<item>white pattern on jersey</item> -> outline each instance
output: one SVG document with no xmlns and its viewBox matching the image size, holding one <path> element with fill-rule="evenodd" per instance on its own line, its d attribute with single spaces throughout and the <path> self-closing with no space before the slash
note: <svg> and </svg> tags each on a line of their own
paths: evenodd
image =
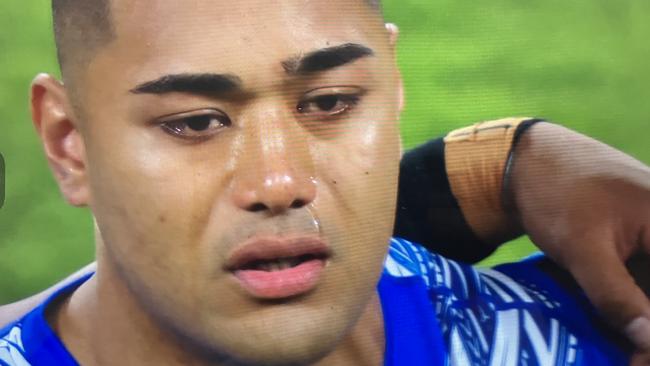
<svg viewBox="0 0 650 366">
<path fill-rule="evenodd" d="M 5 366 L 30 366 L 24 356 L 25 351 L 21 337 L 21 329 L 20 325 L 16 325 L 2 338 L 0 338 L 0 365 Z"/>
<path fill-rule="evenodd" d="M 395 238 L 391 242 L 385 264 L 385 272 L 396 277 L 420 276 L 429 290 L 431 298 L 449 354 L 446 364 L 462 366 L 472 365 L 483 366 L 575 365 L 578 359 L 579 353 L 577 338 L 572 334 L 556 319 L 544 315 L 540 310 L 557 309 L 561 304 L 551 300 L 549 294 L 522 279 L 515 280 L 503 273 L 492 269 L 478 269 L 446 259 L 406 240 Z"/>
</svg>

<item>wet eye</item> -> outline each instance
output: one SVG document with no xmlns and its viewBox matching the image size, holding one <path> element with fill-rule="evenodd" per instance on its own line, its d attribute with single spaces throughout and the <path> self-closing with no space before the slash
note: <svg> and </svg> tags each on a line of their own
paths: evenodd
<svg viewBox="0 0 650 366">
<path fill-rule="evenodd" d="M 200 139 L 209 137 L 216 133 L 223 128 L 231 125 L 231 121 L 227 115 L 214 111 L 208 113 L 202 112 L 191 114 L 191 113 L 174 116 L 160 123 L 161 128 L 168 133 L 178 137 L 192 139 Z"/>
<path fill-rule="evenodd" d="M 340 98 L 337 96 L 324 96 L 322 97 L 318 97 L 314 102 L 319 109 L 325 111 L 333 111 L 340 101 Z"/>
<path fill-rule="evenodd" d="M 302 114 L 314 114 L 318 116 L 334 116 L 346 112 L 357 104 L 360 98 L 356 95 L 336 94 L 331 94 L 329 95 L 323 95 L 314 97 L 301 101 L 297 106 L 297 111 Z"/>
</svg>

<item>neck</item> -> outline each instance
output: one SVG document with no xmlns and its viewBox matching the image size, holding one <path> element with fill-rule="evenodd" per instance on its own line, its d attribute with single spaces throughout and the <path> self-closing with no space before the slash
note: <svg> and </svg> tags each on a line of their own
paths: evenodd
<svg viewBox="0 0 650 366">
<path fill-rule="evenodd" d="M 155 320 L 146 313 L 109 266 L 100 264 L 95 276 L 86 282 L 65 301 L 51 319 L 51 324 L 68 349 L 80 364 L 87 366 L 115 364 L 117 355 L 120 364 L 129 365 L 154 364 L 176 365 L 217 366 L 223 364 L 200 358 L 197 353 L 188 351 L 174 334 L 161 328 Z M 327 356 L 315 364 L 315 366 L 346 365 L 381 365 L 384 353 L 384 329 L 380 302 L 376 291 L 358 321 L 339 345 Z"/>
<path fill-rule="evenodd" d="M 119 356 L 119 364 L 128 365 L 160 364 L 205 365 L 209 363 L 189 358 L 171 333 L 163 331 L 151 317 L 146 313 L 129 292 L 107 267 L 98 264 L 97 273 L 73 293 L 61 306 L 51 322 L 55 330 L 67 348 L 80 364 L 89 366 L 100 365 L 113 365 Z"/>
</svg>

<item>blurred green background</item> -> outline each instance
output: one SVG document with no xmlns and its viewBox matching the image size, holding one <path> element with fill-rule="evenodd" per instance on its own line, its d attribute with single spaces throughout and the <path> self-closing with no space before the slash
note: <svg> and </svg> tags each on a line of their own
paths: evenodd
<svg viewBox="0 0 650 366">
<path fill-rule="evenodd" d="M 405 81 L 407 105 L 401 122 L 405 144 L 410 147 L 452 129 L 478 121 L 518 115 L 547 117 L 604 141 L 650 164 L 650 74 L 648 63 L 650 59 L 650 2 L 646 0 L 511 0 L 507 1 L 491 0 L 384 0 L 387 20 L 400 25 L 399 61 Z M 36 72 L 58 73 L 51 31 L 49 0 L 3 0 L 0 4 L 0 151 L 6 159 L 6 204 L 0 211 L 0 303 L 9 302 L 44 288 L 91 260 L 93 256 L 92 221 L 88 210 L 70 208 L 64 204 L 49 171 L 30 121 L 28 110 L 28 84 Z M 534 249 L 525 238 L 506 245 L 483 265 L 519 258 Z"/>
</svg>

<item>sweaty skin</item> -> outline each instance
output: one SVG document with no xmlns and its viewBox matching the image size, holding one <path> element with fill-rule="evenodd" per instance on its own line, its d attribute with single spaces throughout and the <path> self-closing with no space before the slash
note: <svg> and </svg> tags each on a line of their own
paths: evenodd
<svg viewBox="0 0 650 366">
<path fill-rule="evenodd" d="M 82 365 L 107 364 L 119 352 L 125 364 L 179 364 L 292 363 L 329 362 L 344 364 L 378 364 L 383 356 L 383 326 L 375 289 L 393 225 L 400 149 L 397 121 L 402 90 L 391 41 L 379 15 L 362 1 L 284 2 L 280 5 L 263 1 L 214 2 L 138 1 L 114 0 L 111 8 L 117 38 L 99 51 L 78 80 L 74 94 L 49 76 L 38 76 L 33 85 L 34 118 L 53 170 L 67 172 L 56 177 L 69 203 L 90 206 L 96 220 L 97 274 L 60 306 L 50 319 L 57 333 Z M 315 235 L 326 241 L 333 253 L 317 287 L 305 295 L 279 302 L 265 302 L 245 294 L 224 266 L 231 251 L 249 237 Z M 228 92 L 133 92 L 137 87 L 171 74 L 227 74 L 239 87 Z M 354 43 L 371 50 L 371 54 L 335 68 L 308 72 L 287 72 L 287 64 L 315 51 Z M 182 118 L 197 116 L 208 128 L 190 128 Z"/>
<path fill-rule="evenodd" d="M 177 360 L 181 363 L 199 364 L 212 355 L 229 365 L 243 360 L 271 364 L 278 360 L 311 361 L 334 349 L 324 362 L 379 364 L 383 345 L 380 311 L 373 293 L 386 240 L 391 230 L 398 145 L 395 124 L 400 104 L 399 77 L 393 63 L 392 46 L 377 17 L 360 3 L 292 4 L 275 10 L 263 2 L 250 1 L 221 8 L 213 2 L 198 1 L 192 10 L 178 4 L 114 2 L 118 39 L 100 52 L 83 74 L 78 100 L 70 100 L 72 94 L 50 77 L 38 76 L 33 87 L 34 117 L 62 191 L 71 204 L 90 206 L 97 219 L 98 274 L 53 314 L 51 321 L 66 344 L 84 364 L 102 363 L 117 352 L 133 363 Z M 273 235 L 288 230 L 293 233 L 321 235 L 335 251 L 323 282 L 310 295 L 279 304 L 260 303 L 244 296 L 220 269 L 230 249 L 249 235 Z M 243 91 L 226 95 L 215 93 L 133 94 L 132 88 L 165 75 L 198 72 L 232 73 L 242 81 Z M 371 48 L 374 55 L 337 68 L 309 75 L 287 75 L 285 63 L 313 50 L 354 42 Z M 179 130 L 178 118 L 206 116 L 210 127 L 195 140 L 169 134 Z M 338 98 L 336 112 L 313 100 L 324 94 L 354 93 L 360 96 L 358 103 Z M 352 330 L 337 348 L 335 340 L 352 326 Z M 319 336 L 304 332 L 305 327 L 316 329 Z M 198 351 L 186 354 L 184 346 Z M 333 24 L 321 29 L 313 24 Z M 130 314 L 126 320 L 115 314 Z M 285 337 L 264 337 L 271 333 Z"/>
</svg>

